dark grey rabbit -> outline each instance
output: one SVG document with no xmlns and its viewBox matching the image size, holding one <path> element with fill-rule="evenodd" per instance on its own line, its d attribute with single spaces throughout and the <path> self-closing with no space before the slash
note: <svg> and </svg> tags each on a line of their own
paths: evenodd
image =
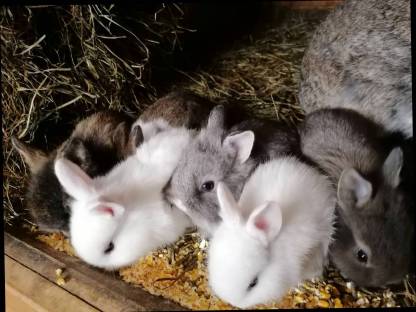
<svg viewBox="0 0 416 312">
<path fill-rule="evenodd" d="M 30 168 L 31 176 L 25 200 L 28 209 L 41 231 L 61 231 L 67 234 L 70 213 L 68 205 L 69 195 L 64 192 L 54 173 L 54 162 L 57 157 L 65 157 L 77 164 L 91 176 L 95 177 L 106 173 L 116 164 L 134 151 L 134 145 L 138 142 L 132 142 L 133 136 L 129 135 L 130 127 L 134 120 L 120 113 L 113 111 L 102 111 L 88 117 L 78 123 L 70 137 L 56 149 L 47 154 L 15 138 L 12 139 L 13 144 Z"/>
<path fill-rule="evenodd" d="M 317 29 L 305 53 L 301 69 L 301 79 L 299 97 L 300 104 L 308 113 L 319 108 L 340 107 L 353 109 L 381 124 L 391 131 L 400 131 L 408 138 L 413 137 L 412 102 L 411 49 L 410 0 L 346 0 L 343 4 L 328 15 L 326 19 Z"/>
<path fill-rule="evenodd" d="M 194 223 L 206 235 L 210 235 L 221 220 L 219 213 L 219 205 L 215 190 L 218 182 L 225 182 L 235 197 L 238 198 L 247 179 L 258 164 L 265 160 L 283 155 L 300 155 L 297 128 L 276 122 L 254 119 L 236 123 L 228 123 L 226 119 L 231 114 L 232 110 L 226 111 L 224 105 L 218 105 L 211 112 L 207 124 L 184 151 L 178 166 L 165 190 L 167 198 L 180 209 L 189 215 Z"/>
<path fill-rule="evenodd" d="M 413 167 L 413 155 L 408 155 L 408 145 L 398 146 L 398 142 L 403 142 L 397 137 L 369 119 L 351 109 L 322 109 L 309 114 L 299 126 L 301 151 L 324 170 L 332 180 L 337 196 L 337 216 L 336 233 L 330 249 L 330 258 L 345 277 L 349 278 L 359 285 L 378 287 L 399 282 L 407 273 L 413 271 L 414 255 L 414 201 L 411 196 L 413 181 Z"/>
</svg>

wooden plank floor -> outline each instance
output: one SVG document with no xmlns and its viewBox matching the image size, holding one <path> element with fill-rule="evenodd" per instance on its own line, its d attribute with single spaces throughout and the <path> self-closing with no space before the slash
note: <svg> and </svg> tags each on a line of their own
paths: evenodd
<svg viewBox="0 0 416 312">
<path fill-rule="evenodd" d="M 7 311 L 54 311 L 74 312 L 93 311 L 147 311 L 152 310 L 165 311 L 187 310 L 175 303 L 161 297 L 154 296 L 137 287 L 133 287 L 120 279 L 116 273 L 108 272 L 91 267 L 79 259 L 54 250 L 28 233 L 23 233 L 22 229 L 10 229 L 4 233 L 6 273 L 6 297 Z M 60 287 L 56 282 L 55 269 L 64 268 L 67 275 L 66 283 Z"/>
<path fill-rule="evenodd" d="M 8 256 L 5 256 L 5 274 L 6 304 L 6 312 L 57 311 L 59 306 L 59 311 L 66 312 L 72 311 L 87 312 L 95 312 L 99 310 L 62 288 L 51 282 L 42 276 L 26 267 Z"/>
</svg>

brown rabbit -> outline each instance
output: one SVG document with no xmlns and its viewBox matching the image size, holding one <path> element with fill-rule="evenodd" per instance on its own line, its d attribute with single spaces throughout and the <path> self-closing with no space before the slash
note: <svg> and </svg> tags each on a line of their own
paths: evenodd
<svg viewBox="0 0 416 312">
<path fill-rule="evenodd" d="M 53 165 L 56 157 L 65 157 L 77 164 L 92 176 L 104 175 L 117 163 L 133 152 L 133 142 L 129 141 L 130 127 L 133 120 L 123 114 L 113 111 L 102 111 L 88 117 L 78 123 L 70 137 L 57 148 L 48 154 L 27 144 L 16 138 L 12 138 L 13 146 L 21 155 L 31 171 L 31 177 L 26 196 L 27 207 L 40 229 L 46 231 L 59 231 L 68 232 L 69 213 L 67 204 L 69 197 L 62 189 L 54 173 Z"/>
</svg>

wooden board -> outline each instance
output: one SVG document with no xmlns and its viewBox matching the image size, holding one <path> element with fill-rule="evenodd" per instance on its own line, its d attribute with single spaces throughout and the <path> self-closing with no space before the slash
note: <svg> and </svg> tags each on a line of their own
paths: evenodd
<svg viewBox="0 0 416 312">
<path fill-rule="evenodd" d="M 77 311 L 82 312 L 95 312 L 99 311 L 89 304 L 62 288 L 51 282 L 42 276 L 31 270 L 8 256 L 5 256 L 5 274 L 6 306 L 6 312 L 19 312 L 23 311 L 27 312 L 36 311 L 56 311 L 58 307 L 61 312 Z"/>
<path fill-rule="evenodd" d="M 7 228 L 4 234 L 6 267 L 6 282 L 10 304 L 9 308 L 11 312 L 15 309 L 19 311 L 115 311 L 146 311 L 150 310 L 167 311 L 187 310 L 179 305 L 164 298 L 152 295 L 141 289 L 128 284 L 120 279 L 116 272 L 108 272 L 94 268 L 78 259 L 57 251 L 51 248 L 20 228 L 16 230 L 12 228 Z M 55 269 L 64 268 L 68 277 L 65 284 L 61 286 L 56 285 L 56 276 Z M 43 289 L 37 294 L 36 282 Z M 73 302 L 83 302 L 78 306 Z M 52 310 L 50 304 L 55 304 Z M 27 274 L 27 279 L 23 278 Z"/>
</svg>

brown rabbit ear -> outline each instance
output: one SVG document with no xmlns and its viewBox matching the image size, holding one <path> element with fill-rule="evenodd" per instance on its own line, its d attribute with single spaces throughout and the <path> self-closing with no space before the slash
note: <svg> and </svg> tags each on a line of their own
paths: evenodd
<svg viewBox="0 0 416 312">
<path fill-rule="evenodd" d="M 19 153 L 23 158 L 25 162 L 29 167 L 31 172 L 34 173 L 38 172 L 39 169 L 47 162 L 48 158 L 46 154 L 42 151 L 34 148 L 18 139 L 14 137 L 11 138 L 11 139 L 13 146 Z"/>
<path fill-rule="evenodd" d="M 126 133 L 127 131 L 127 126 L 126 122 L 122 122 L 117 125 L 117 126 L 112 133 L 112 141 L 113 143 L 117 148 L 120 152 L 124 153 L 124 150 L 129 148 L 128 146 L 130 138 L 129 137 Z"/>
</svg>

